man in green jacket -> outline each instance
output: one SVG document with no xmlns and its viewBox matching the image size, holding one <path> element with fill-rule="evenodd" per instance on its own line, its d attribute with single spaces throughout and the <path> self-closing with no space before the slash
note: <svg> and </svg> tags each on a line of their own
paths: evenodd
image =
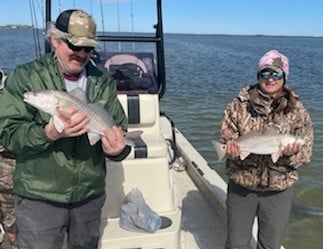
<svg viewBox="0 0 323 249">
<path fill-rule="evenodd" d="M 18 67 L 8 75 L 0 100 L 0 143 L 6 148 L 16 154 L 16 167 L 14 175 L 15 210 L 18 233 L 18 240 L 19 248 L 38 249 L 61 249 L 66 232 L 69 249 L 97 249 L 100 230 L 100 221 L 101 209 L 105 200 L 105 158 L 109 156 L 113 160 L 122 160 L 130 153 L 130 147 L 126 146 L 123 131 L 127 130 L 127 120 L 123 110 L 117 98 L 115 84 L 107 74 L 99 70 L 91 61 L 91 55 L 97 44 L 95 39 L 96 25 L 92 17 L 82 10 L 68 10 L 61 13 L 54 24 L 48 26 L 46 37 L 52 46 L 53 52 L 45 55 L 39 59 Z M 62 132 L 57 131 L 49 114 L 40 111 L 23 101 L 24 92 L 52 89 L 70 92 L 79 87 L 84 90 L 90 103 L 99 102 L 114 119 L 117 125 L 110 132 L 106 130 L 100 141 L 94 145 L 90 145 L 86 134 L 88 130 L 89 116 L 72 106 L 58 110 L 64 123 L 64 128 Z"/>
</svg>

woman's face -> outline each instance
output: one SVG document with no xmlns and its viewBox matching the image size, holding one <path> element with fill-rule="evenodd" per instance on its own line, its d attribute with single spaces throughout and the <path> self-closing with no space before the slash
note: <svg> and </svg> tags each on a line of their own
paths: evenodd
<svg viewBox="0 0 323 249">
<path fill-rule="evenodd" d="M 276 97 L 278 93 L 282 91 L 284 83 L 284 79 L 285 75 L 282 71 L 275 71 L 271 69 L 263 69 L 259 74 L 259 80 L 260 89 L 266 94 L 272 97 Z"/>
</svg>

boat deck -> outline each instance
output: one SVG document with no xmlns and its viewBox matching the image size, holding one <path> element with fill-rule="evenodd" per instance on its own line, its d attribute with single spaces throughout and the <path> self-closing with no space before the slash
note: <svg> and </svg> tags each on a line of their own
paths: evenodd
<svg viewBox="0 0 323 249">
<path fill-rule="evenodd" d="M 181 225 L 183 244 L 185 249 L 224 249 L 225 237 L 225 226 L 223 217 L 205 198 L 190 178 L 187 171 L 178 172 L 174 171 L 174 176 L 179 188 L 182 199 L 183 208 L 182 213 L 182 225 Z M 6 240 L 2 249 L 9 249 L 10 247 Z"/>
<path fill-rule="evenodd" d="M 179 172 L 174 172 L 175 179 L 178 183 L 180 189 L 183 205 L 182 216 L 182 232 L 184 247 L 186 249 L 224 249 L 225 237 L 226 237 L 224 219 L 210 203 L 205 198 L 198 189 L 191 179 L 186 171 Z"/>
<path fill-rule="evenodd" d="M 185 249 L 224 249 L 225 237 L 225 226 L 223 218 L 202 195 L 191 179 L 186 171 L 182 171 L 180 172 L 174 172 L 174 175 L 179 187 L 182 198 L 183 205 L 182 216 L 182 227 L 181 225 L 182 232 L 183 244 Z M 6 240 L 2 249 L 11 249 Z"/>
</svg>

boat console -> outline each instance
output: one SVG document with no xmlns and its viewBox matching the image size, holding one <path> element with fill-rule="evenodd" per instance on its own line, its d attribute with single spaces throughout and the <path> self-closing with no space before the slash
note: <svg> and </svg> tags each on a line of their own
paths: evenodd
<svg viewBox="0 0 323 249">
<path fill-rule="evenodd" d="M 150 65 L 153 61 L 152 54 L 140 54 L 141 58 L 134 54 L 124 53 L 110 54 L 104 64 L 108 72 L 114 75 L 116 82 L 120 82 L 124 76 L 116 73 L 120 70 L 132 75 L 124 65 L 130 65 L 130 68 L 139 68 L 134 70 L 140 74 L 144 73 L 148 75 L 144 81 L 140 81 L 140 75 L 131 81 L 132 77 L 128 77 L 126 82 L 121 82 L 122 85 L 118 87 L 118 97 L 128 118 L 129 125 L 128 130 L 140 130 L 143 132 L 140 139 L 136 140 L 131 152 L 126 159 L 120 162 L 107 161 L 107 174 L 106 187 L 107 199 L 102 212 L 102 235 L 100 248 L 107 248 L 111 249 L 124 248 L 153 248 L 176 249 L 181 248 L 180 230 L 181 220 L 181 203 L 176 183 L 174 180 L 169 164 L 168 145 L 165 138 L 161 135 L 159 100 L 154 70 L 154 65 Z M 119 223 L 121 206 L 124 198 L 132 189 L 139 189 L 142 193 L 147 204 L 154 211 L 162 218 L 162 227 L 154 233 L 130 231 L 127 231 L 120 227 Z M 133 87 L 141 82 L 145 86 Z M 151 82 L 146 81 L 151 78 Z"/>
</svg>

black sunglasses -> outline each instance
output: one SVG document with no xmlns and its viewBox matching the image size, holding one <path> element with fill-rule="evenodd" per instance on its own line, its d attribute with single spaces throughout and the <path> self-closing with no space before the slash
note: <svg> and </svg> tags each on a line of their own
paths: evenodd
<svg viewBox="0 0 323 249">
<path fill-rule="evenodd" d="M 94 48 L 93 47 L 81 46 L 76 46 L 71 43 L 66 39 L 63 39 L 63 40 L 67 45 L 69 49 L 75 52 L 81 52 L 79 51 L 83 50 L 87 53 L 88 53 L 94 50 Z"/>
<path fill-rule="evenodd" d="M 271 78 L 275 80 L 279 80 L 283 78 L 284 77 L 284 73 L 282 72 L 275 72 L 263 71 L 259 73 L 260 78 L 267 79 Z"/>
</svg>

